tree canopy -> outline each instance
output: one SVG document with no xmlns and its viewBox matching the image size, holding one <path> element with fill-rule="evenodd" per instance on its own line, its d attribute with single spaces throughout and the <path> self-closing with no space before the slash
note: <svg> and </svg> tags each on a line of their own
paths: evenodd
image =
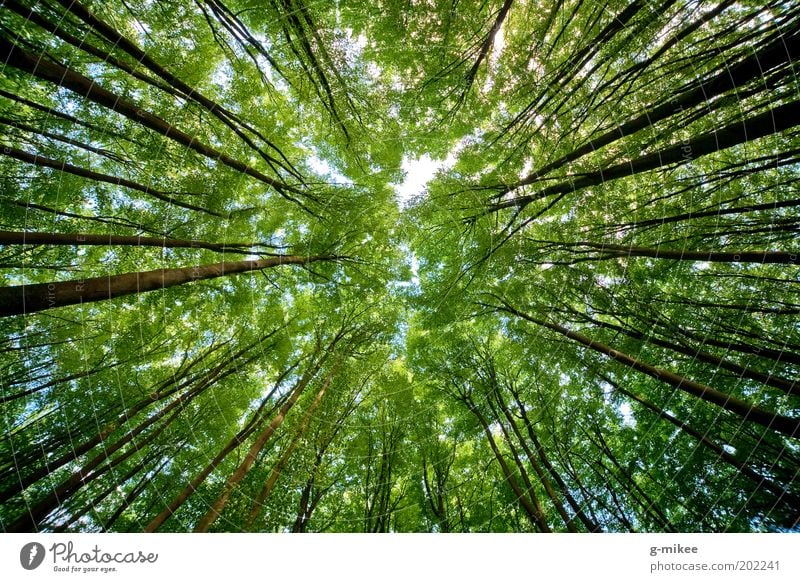
<svg viewBox="0 0 800 582">
<path fill-rule="evenodd" d="M 794 62 L 800 55 L 800 5 L 789 1 L 605 0 L 357 0 L 305 3 L 301 0 L 163 0 L 132 3 L 91 0 L 3 0 L 0 10 L 0 406 L 0 528 L 5 531 L 170 532 L 567 532 L 784 531 L 800 529 L 800 292 L 798 266 L 800 218 L 800 87 Z"/>
</svg>

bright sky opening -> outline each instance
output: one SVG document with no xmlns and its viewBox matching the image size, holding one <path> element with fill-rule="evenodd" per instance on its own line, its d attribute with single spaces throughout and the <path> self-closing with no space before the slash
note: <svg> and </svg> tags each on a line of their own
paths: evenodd
<svg viewBox="0 0 800 582">
<path fill-rule="evenodd" d="M 451 153 L 443 160 L 434 160 L 427 153 L 416 159 L 403 158 L 401 167 L 405 174 L 405 178 L 402 183 L 393 185 L 398 203 L 401 209 L 406 208 L 414 198 L 425 193 L 427 185 L 435 176 L 438 171 L 449 169 L 455 162 L 455 154 Z"/>
</svg>

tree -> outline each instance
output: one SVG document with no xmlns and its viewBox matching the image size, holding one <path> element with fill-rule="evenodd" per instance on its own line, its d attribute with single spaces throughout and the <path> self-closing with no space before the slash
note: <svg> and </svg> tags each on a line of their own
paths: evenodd
<svg viewBox="0 0 800 582">
<path fill-rule="evenodd" d="M 139 3 L 60 0 L 7 0 L 0 11 L 0 408 L 0 526 L 5 531 L 507 532 L 787 531 L 800 529 L 798 266 L 799 102 L 793 62 L 800 56 L 800 7 L 779 0 L 698 2 L 459 0 L 310 3 L 299 0 L 206 0 Z"/>
</svg>

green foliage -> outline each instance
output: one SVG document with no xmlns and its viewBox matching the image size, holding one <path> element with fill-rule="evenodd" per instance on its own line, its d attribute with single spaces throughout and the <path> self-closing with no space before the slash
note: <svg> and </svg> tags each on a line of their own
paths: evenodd
<svg viewBox="0 0 800 582">
<path fill-rule="evenodd" d="M 797 243 L 799 94 L 791 63 L 800 54 L 800 9 L 786 2 L 480 1 L 355 1 L 307 4 L 297 0 L 111 3 L 19 0 L 0 9 L 0 142 L 0 287 L 24 295 L 23 286 L 110 277 L 120 275 L 284 256 L 322 258 L 314 262 L 208 277 L 146 292 L 111 293 L 106 301 L 82 301 L 0 318 L 0 527 L 7 531 L 259 531 L 264 532 L 795 531 L 800 507 L 798 436 L 756 419 L 759 412 L 788 425 L 800 418 Z M 420 159 L 439 161 L 438 172 L 409 199 L 400 199 L 397 187 L 421 168 Z M 86 235 L 158 238 L 163 244 L 84 244 Z M 751 408 L 749 414 L 687 390 L 688 384 L 708 387 Z M 34 245 L 11 236 L 20 232 L 63 235 L 61 242 Z M 95 92 L 70 87 L 86 76 Z M 42 61 L 25 69 L 23 52 Z"/>
</svg>

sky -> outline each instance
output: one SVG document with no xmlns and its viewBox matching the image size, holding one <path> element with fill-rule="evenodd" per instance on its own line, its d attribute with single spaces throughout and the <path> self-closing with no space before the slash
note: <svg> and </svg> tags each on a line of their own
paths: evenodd
<svg viewBox="0 0 800 582">
<path fill-rule="evenodd" d="M 451 153 L 443 160 L 434 160 L 427 153 L 416 159 L 404 158 L 401 167 L 405 174 L 405 178 L 402 183 L 394 185 L 397 200 L 401 209 L 406 207 L 414 197 L 425 191 L 428 182 L 432 179 L 438 171 L 452 167 L 455 162 L 455 153 Z"/>
</svg>

